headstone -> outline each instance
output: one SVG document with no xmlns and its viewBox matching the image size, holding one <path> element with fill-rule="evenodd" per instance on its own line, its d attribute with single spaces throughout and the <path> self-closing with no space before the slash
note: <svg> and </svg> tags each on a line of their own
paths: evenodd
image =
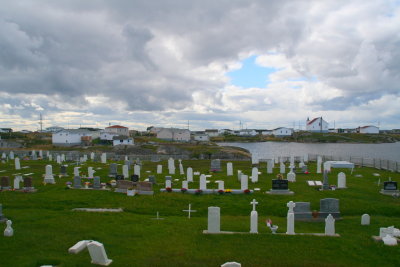
<svg viewBox="0 0 400 267">
<path fill-rule="evenodd" d="M 295 166 L 295 159 L 293 155 L 291 155 L 290 158 L 290 166 L 293 167 Z"/>
<path fill-rule="evenodd" d="M 174 175 L 175 173 L 175 167 L 176 166 L 172 165 L 171 166 L 169 169 L 169 173 L 170 175 Z"/>
<path fill-rule="evenodd" d="M 224 187 L 224 181 L 220 181 L 222 180 L 218 181 L 217 180 L 218 186 L 218 190 L 225 190 Z"/>
<path fill-rule="evenodd" d="M 201 174 L 200 177 L 200 188 L 198 189 L 202 190 L 206 190 L 207 189 L 206 176 L 203 174 Z"/>
<path fill-rule="evenodd" d="M 46 171 L 44 181 L 46 183 L 55 184 L 54 175 L 53 177 L 52 169 L 52 165 L 46 165 Z"/>
<path fill-rule="evenodd" d="M 2 212 L 2 205 L 0 202 L 0 223 L 1 223 L 7 220 L 7 219 Z"/>
<path fill-rule="evenodd" d="M 90 158 L 93 162 L 95 158 L 95 153 L 93 152 L 92 153 L 91 151 Z"/>
<path fill-rule="evenodd" d="M 386 236 L 382 238 L 382 242 L 383 241 L 385 245 L 393 246 L 397 245 L 397 239 L 392 236 L 388 235 L 386 235 Z"/>
<path fill-rule="evenodd" d="M 123 165 L 122 170 L 123 176 L 125 177 L 129 177 L 129 169 L 128 165 Z"/>
<path fill-rule="evenodd" d="M 175 174 L 175 173 L 174 159 L 173 158 L 169 158 L 168 160 L 168 164 L 169 174 Z"/>
<path fill-rule="evenodd" d="M 25 177 L 24 180 L 24 185 L 23 190 L 32 191 L 34 190 L 33 184 L 32 177 Z"/>
<path fill-rule="evenodd" d="M 361 225 L 370 225 L 370 215 L 366 214 L 363 214 L 361 217 Z"/>
<path fill-rule="evenodd" d="M 335 235 L 335 220 L 334 218 L 330 213 L 325 220 L 325 235 Z"/>
<path fill-rule="evenodd" d="M 172 188 L 172 181 L 170 180 L 165 180 L 165 188 Z"/>
<path fill-rule="evenodd" d="M 74 188 L 78 189 L 82 187 L 81 182 L 81 177 L 79 176 L 74 176 L 73 185 Z"/>
<path fill-rule="evenodd" d="M 86 248 L 87 248 L 87 244 L 91 241 L 85 240 L 83 240 L 76 243 L 76 244 L 68 249 L 68 252 L 73 254 L 77 254 L 82 251 Z"/>
<path fill-rule="evenodd" d="M 134 174 L 138 175 L 140 179 L 141 174 L 140 176 L 141 169 L 140 165 L 134 165 Z"/>
<path fill-rule="evenodd" d="M 96 241 L 93 241 L 88 243 L 87 247 L 89 251 L 89 253 L 91 257 L 91 262 L 92 264 L 96 264 L 106 266 L 110 265 L 112 262 L 112 260 L 108 259 L 106 252 L 104 248 L 103 244 Z"/>
<path fill-rule="evenodd" d="M 220 208 L 218 207 L 208 207 L 208 228 L 207 232 L 210 233 L 220 233 Z"/>
<path fill-rule="evenodd" d="M 12 225 L 12 221 L 11 220 L 7 220 L 6 223 L 7 227 L 6 225 L 6 228 L 4 232 L 4 236 L 9 237 L 13 236 L 14 231 L 13 230 L 12 226 L 10 225 Z"/>
<path fill-rule="evenodd" d="M 10 178 L 8 176 L 4 176 L 2 177 L 1 178 L 1 189 L 4 190 L 9 190 L 11 188 L 10 185 Z"/>
<path fill-rule="evenodd" d="M 124 180 L 124 176 L 122 175 L 118 175 L 118 173 L 115 177 L 116 182 L 117 181 L 120 180 Z"/>
<path fill-rule="evenodd" d="M 49 154 L 48 156 L 48 160 L 51 161 L 53 160 L 52 154 Z"/>
<path fill-rule="evenodd" d="M 101 162 L 102 164 L 106 164 L 107 160 L 107 154 L 106 153 L 102 153 L 101 158 Z"/>
<path fill-rule="evenodd" d="M 131 176 L 131 181 L 135 183 L 139 181 L 139 176 L 135 174 L 134 174 L 132 175 Z"/>
<path fill-rule="evenodd" d="M 172 176 L 165 176 L 165 180 L 169 180 L 172 181 Z"/>
<path fill-rule="evenodd" d="M 117 187 L 115 191 L 116 192 L 122 193 L 126 193 L 127 189 L 132 188 L 133 186 L 133 182 L 128 180 L 117 180 Z"/>
<path fill-rule="evenodd" d="M 321 168 L 322 161 L 322 157 L 320 156 L 318 156 L 317 159 L 317 173 L 322 173 Z"/>
<path fill-rule="evenodd" d="M 267 172 L 268 174 L 272 174 L 273 172 L 274 163 L 273 159 L 268 159 L 267 162 Z"/>
<path fill-rule="evenodd" d="M 22 176 L 16 176 L 14 179 L 14 190 L 19 190 L 20 188 L 20 183 L 22 180 Z"/>
<path fill-rule="evenodd" d="M 330 214 L 336 219 L 340 218 L 339 201 L 339 199 L 331 198 L 320 199 L 320 208 L 319 217 L 321 218 L 325 218 Z"/>
<path fill-rule="evenodd" d="M 32 154 L 32 160 L 37 160 L 37 155 L 35 151 L 33 149 Z"/>
<path fill-rule="evenodd" d="M 384 181 L 383 191 L 382 189 L 381 192 L 384 193 L 389 194 L 393 193 L 397 193 L 398 192 L 397 181 Z"/>
<path fill-rule="evenodd" d="M 20 160 L 18 157 L 16 158 L 15 159 L 15 168 L 16 170 L 20 170 L 21 169 Z"/>
<path fill-rule="evenodd" d="M 293 210 L 294 212 L 295 221 L 296 220 L 311 220 L 312 218 L 312 213 L 310 207 L 310 202 L 295 202 L 295 206 Z"/>
<path fill-rule="evenodd" d="M 193 169 L 190 167 L 187 168 L 187 174 L 186 172 L 187 177 L 187 181 L 189 182 L 193 182 Z"/>
<path fill-rule="evenodd" d="M 83 162 L 86 162 L 88 159 L 87 154 L 84 154 L 83 157 Z"/>
<path fill-rule="evenodd" d="M 287 215 L 287 230 L 286 234 L 290 235 L 294 235 L 295 234 L 294 227 L 294 213 L 293 208 L 297 205 L 292 201 L 291 201 L 287 203 L 287 207 L 289 208 Z"/>
<path fill-rule="evenodd" d="M 238 170 L 238 174 L 237 172 L 238 176 L 238 181 L 242 181 L 241 180 L 242 173 L 241 170 Z"/>
<path fill-rule="evenodd" d="M 323 176 L 323 183 L 322 190 L 328 190 L 330 189 L 329 182 L 328 172 L 326 171 L 324 171 Z"/>
<path fill-rule="evenodd" d="M 150 175 L 148 178 L 149 182 L 153 184 L 156 184 L 156 179 L 154 175 Z"/>
<path fill-rule="evenodd" d="M 346 188 L 346 177 L 345 173 L 341 172 L 338 175 L 338 188 Z"/>
<path fill-rule="evenodd" d="M 232 162 L 228 162 L 227 165 L 227 176 L 233 176 L 233 166 Z"/>
<path fill-rule="evenodd" d="M 79 168 L 81 167 L 74 167 L 74 176 L 79 176 L 80 174 Z"/>
<path fill-rule="evenodd" d="M 280 162 L 278 157 L 274 157 L 274 163 L 277 164 Z"/>
<path fill-rule="evenodd" d="M 308 158 L 308 154 L 304 154 L 303 159 L 304 162 L 307 163 L 309 159 Z"/>
<path fill-rule="evenodd" d="M 285 164 L 284 163 L 280 163 L 280 173 L 283 174 L 285 173 Z"/>
<path fill-rule="evenodd" d="M 94 174 L 95 170 L 94 172 L 93 167 L 88 167 L 88 176 L 89 178 L 93 178 L 94 176 Z"/>
<path fill-rule="evenodd" d="M 42 158 L 43 158 L 43 151 L 41 150 L 39 150 L 39 157 Z"/>
<path fill-rule="evenodd" d="M 65 165 L 61 165 L 60 168 L 60 173 L 62 176 L 66 176 L 67 174 L 67 167 Z"/>
<path fill-rule="evenodd" d="M 221 171 L 221 164 L 220 159 L 213 159 L 215 160 L 211 160 L 211 164 L 210 171 L 214 172 L 218 172 Z"/>
<path fill-rule="evenodd" d="M 182 188 L 184 189 L 188 189 L 188 181 L 184 180 L 182 182 Z"/>
<path fill-rule="evenodd" d="M 290 171 L 287 175 L 287 180 L 290 182 L 295 182 L 296 180 L 296 174 L 292 171 Z"/>
<path fill-rule="evenodd" d="M 157 174 L 161 174 L 162 172 L 162 165 L 157 165 Z"/>
<path fill-rule="evenodd" d="M 331 172 L 331 162 L 327 161 L 326 162 L 325 161 L 323 165 L 324 169 L 324 173 L 326 171 L 327 172 Z"/>
<path fill-rule="evenodd" d="M 144 193 L 146 191 L 148 192 L 153 191 L 152 183 L 148 182 L 138 182 L 137 185 L 137 189 L 140 193 Z"/>
<path fill-rule="evenodd" d="M 254 206 L 250 216 L 250 233 L 258 233 L 258 214 L 255 207 L 258 203 L 254 198 L 253 201 L 249 203 Z"/>
<path fill-rule="evenodd" d="M 286 190 L 290 189 L 288 187 L 288 180 L 284 180 L 274 179 L 272 181 L 272 190 Z"/>
<path fill-rule="evenodd" d="M 241 178 L 241 190 L 245 190 L 248 189 L 248 177 L 247 175 L 243 175 L 242 173 Z"/>
<path fill-rule="evenodd" d="M 131 161 L 130 161 L 126 159 L 124 162 L 125 163 L 123 164 L 128 166 L 128 169 L 130 172 L 131 168 Z M 127 156 L 126 157 L 127 159 Z"/>
<path fill-rule="evenodd" d="M 61 164 L 61 156 L 59 155 L 57 155 L 56 162 L 57 160 L 57 164 Z"/>
<path fill-rule="evenodd" d="M 181 162 L 181 160 L 179 160 L 179 165 L 180 175 L 184 175 L 184 171 L 183 166 Z"/>
<path fill-rule="evenodd" d="M 65 162 L 66 161 L 65 154 L 62 154 L 61 157 L 61 162 Z"/>
<path fill-rule="evenodd" d="M 252 169 L 252 173 L 251 178 L 252 183 L 254 183 L 258 182 L 258 169 L 257 167 L 253 167 Z"/>
<path fill-rule="evenodd" d="M 221 267 L 241 267 L 241 264 L 236 262 L 227 262 L 223 264 L 222 263 Z"/>
<path fill-rule="evenodd" d="M 93 188 L 96 189 L 100 189 L 101 187 L 101 183 L 100 178 L 101 177 L 98 176 L 94 177 L 93 182 Z"/>
<path fill-rule="evenodd" d="M 110 164 L 109 173 L 109 177 L 116 177 L 117 173 L 117 165 L 116 163 L 112 163 Z"/>
</svg>

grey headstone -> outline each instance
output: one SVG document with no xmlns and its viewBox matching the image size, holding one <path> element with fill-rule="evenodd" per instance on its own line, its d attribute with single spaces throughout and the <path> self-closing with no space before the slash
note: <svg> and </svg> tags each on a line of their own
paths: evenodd
<svg viewBox="0 0 400 267">
<path fill-rule="evenodd" d="M 124 180 L 124 176 L 122 175 L 117 175 L 115 176 L 115 180 L 118 180 L 116 181 L 120 180 Z"/>
<path fill-rule="evenodd" d="M 93 183 L 93 188 L 95 189 L 99 189 L 101 188 L 101 184 L 100 177 L 96 176 L 95 178 L 94 176 Z"/>
<path fill-rule="evenodd" d="M 322 218 L 326 218 L 330 213 L 335 218 L 340 218 L 339 201 L 339 199 L 331 198 L 320 199 L 320 208 L 319 217 Z"/>
<path fill-rule="evenodd" d="M 61 165 L 60 170 L 60 174 L 65 176 L 66 174 L 67 176 L 67 167 L 65 165 Z"/>
<path fill-rule="evenodd" d="M 111 177 L 115 177 L 117 174 L 117 164 L 115 163 L 111 163 L 110 165 L 109 172 L 109 176 Z"/>
<path fill-rule="evenodd" d="M 304 220 L 311 219 L 312 217 L 312 213 L 310 207 L 310 202 L 295 202 L 295 207 L 293 208 L 295 219 L 296 220 Z"/>
<path fill-rule="evenodd" d="M 150 175 L 148 178 L 150 183 L 155 184 L 156 183 L 156 179 L 154 175 Z"/>
<path fill-rule="evenodd" d="M 324 171 L 323 176 L 323 184 L 322 189 L 324 190 L 328 190 L 330 189 L 329 184 L 328 172 L 326 171 Z"/>
<path fill-rule="evenodd" d="M 393 191 L 397 190 L 397 182 L 395 181 L 385 181 L 384 184 L 384 188 L 382 189 L 386 190 L 390 191 L 391 190 L 395 190 Z"/>
<path fill-rule="evenodd" d="M 81 177 L 79 176 L 75 176 L 73 182 L 73 187 L 78 189 L 82 187 L 81 182 Z"/>
<path fill-rule="evenodd" d="M 220 159 L 215 159 L 211 161 L 211 164 L 210 171 L 221 171 L 221 164 Z"/>
<path fill-rule="evenodd" d="M 115 191 L 118 192 L 122 193 L 126 193 L 127 189 L 133 187 L 133 182 L 128 180 L 117 180 L 117 187 Z"/>
</svg>

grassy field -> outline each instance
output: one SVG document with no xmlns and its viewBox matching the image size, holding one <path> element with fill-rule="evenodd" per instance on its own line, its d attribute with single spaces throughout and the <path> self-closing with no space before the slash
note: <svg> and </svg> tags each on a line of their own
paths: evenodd
<svg viewBox="0 0 400 267">
<path fill-rule="evenodd" d="M 1 176 L 11 176 L 16 173 L 33 173 L 34 183 L 39 192 L 25 193 L 13 191 L 1 191 L 0 196 L 4 215 L 13 221 L 14 237 L 0 236 L 0 266 L 38 266 L 48 264 L 60 266 L 91 266 L 87 250 L 76 255 L 68 253 L 68 248 L 80 240 L 95 240 L 104 244 L 109 258 L 113 260 L 112 266 L 218 266 L 228 261 L 239 261 L 244 267 L 251 266 L 400 266 L 399 247 L 388 247 L 373 241 L 370 236 L 379 234 L 379 227 L 395 226 L 400 228 L 400 200 L 380 194 L 377 179 L 371 173 L 379 173 L 382 183 L 390 177 L 396 181 L 400 181 L 400 174 L 367 168 L 356 168 L 352 176 L 348 170 L 334 169 L 329 176 L 331 184 L 337 184 L 337 172 L 344 171 L 347 175 L 347 189 L 321 192 L 307 185 L 305 180 L 322 180 L 322 175 L 315 174 L 316 164 L 309 164 L 310 174 L 297 175 L 297 182 L 289 184 L 290 188 L 296 194 L 292 196 L 270 195 L 264 193 L 271 188 L 271 181 L 280 169 L 275 167 L 274 174 L 266 175 L 266 164 L 260 166 L 261 175 L 257 184 L 248 183 L 250 188 L 259 187 L 262 191 L 249 195 L 192 195 L 180 193 L 159 193 L 166 171 L 167 161 L 159 163 L 145 162 L 142 169 L 142 178 L 156 171 L 156 164 L 163 164 L 164 174 L 155 176 L 160 184 L 154 187 L 155 195 L 128 197 L 123 194 L 105 191 L 66 189 L 65 182 L 72 181 L 73 165 L 68 166 L 69 177 L 56 178 L 56 185 L 42 185 L 42 179 L 47 161 L 21 161 L 21 165 L 29 167 L 16 172 L 12 162 L 0 164 Z M 339 198 L 343 220 L 336 221 L 336 231 L 342 237 L 329 237 L 272 235 L 265 225 L 265 221 L 268 217 L 279 226 L 278 233 L 286 233 L 286 202 L 291 201 L 311 201 L 311 210 L 319 210 L 319 200 L 327 197 Z M 215 235 L 203 235 L 202 230 L 207 229 L 207 207 L 212 206 L 221 207 L 221 230 L 228 231 L 248 232 L 250 224 L 251 201 L 254 197 L 259 203 L 257 209 L 259 216 L 259 234 Z M 295 222 L 295 233 L 324 233 L 324 222 Z M 226 189 L 240 189 L 237 177 L 226 177 L 226 162 L 222 162 L 223 171 L 212 175 L 211 181 L 224 179 Z M 195 171 L 208 172 L 211 162 L 207 160 L 183 161 L 184 168 L 191 166 Z M 72 211 L 72 208 L 124 208 L 123 213 L 93 213 Z M 87 166 L 102 167 L 95 174 L 101 176 L 102 182 L 109 182 L 107 165 L 89 162 L 81 170 L 86 174 Z M 251 161 L 234 162 L 234 173 L 239 169 L 251 176 Z M 371 226 L 360 226 L 360 216 L 365 213 L 371 214 Z M 182 210 L 187 208 L 190 202 L 196 211 L 190 220 Z M 181 179 L 173 188 L 181 188 L 182 175 L 175 175 L 173 179 Z M 194 176 L 196 182 L 190 184 L 190 188 L 198 188 L 198 176 Z M 59 166 L 53 162 L 53 172 L 59 174 Z M 164 220 L 154 220 L 157 210 Z M 210 182 L 208 188 L 217 188 L 217 184 Z M 362 174 L 363 178 L 356 178 L 355 174 Z"/>
</svg>

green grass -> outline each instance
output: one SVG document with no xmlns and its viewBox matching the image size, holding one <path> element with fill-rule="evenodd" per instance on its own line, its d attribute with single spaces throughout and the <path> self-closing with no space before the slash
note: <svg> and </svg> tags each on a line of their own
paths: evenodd
<svg viewBox="0 0 400 267">
<path fill-rule="evenodd" d="M 400 200 L 380 194 L 373 172 L 380 173 L 382 183 L 390 177 L 396 181 L 400 181 L 400 174 L 368 168 L 356 168 L 352 175 L 346 170 L 334 169 L 329 176 L 331 184 L 336 184 L 338 171 L 344 171 L 347 175 L 347 189 L 321 192 L 307 185 L 305 180 L 322 180 L 322 175 L 315 173 L 315 164 L 310 164 L 311 175 L 297 175 L 297 183 L 290 183 L 290 189 L 296 193 L 292 196 L 270 195 L 263 193 L 271 188 L 271 182 L 279 168 L 274 169 L 275 173 L 267 175 L 265 163 L 260 166 L 262 173 L 257 184 L 249 184 L 250 188 L 259 187 L 262 191 L 249 195 L 193 195 L 178 193 L 160 193 L 163 183 L 155 187 L 155 195 L 128 197 L 122 194 L 103 191 L 65 189 L 65 182 L 72 181 L 73 165 L 68 166 L 69 178 L 56 178 L 57 185 L 42 185 L 42 177 L 47 161 L 21 161 L 21 165 L 31 167 L 17 172 L 26 173 L 32 172 L 37 193 L 27 193 L 7 191 L 0 192 L 0 201 L 3 205 L 3 213 L 13 221 L 14 237 L 0 236 L 0 266 L 37 266 L 48 264 L 63 266 L 90 266 L 90 257 L 87 250 L 76 255 L 67 253 L 68 249 L 79 240 L 90 239 L 103 243 L 113 266 L 219 266 L 226 261 L 238 261 L 244 266 L 400 266 L 399 247 L 388 247 L 373 241 L 370 236 L 379 234 L 379 227 L 400 226 Z M 336 231 L 341 237 L 294 236 L 272 235 L 265 225 L 265 221 L 268 217 L 279 226 L 278 233 L 286 233 L 286 202 L 291 201 L 311 201 L 311 210 L 318 210 L 320 199 L 329 197 L 339 198 L 343 220 L 336 221 Z M 254 198 L 258 201 L 259 235 L 203 235 L 201 231 L 207 228 L 207 207 L 218 205 L 221 209 L 221 231 L 249 232 L 251 206 L 250 202 Z M 324 222 L 295 222 L 295 231 L 299 233 L 324 233 Z M 240 185 L 236 177 L 226 177 L 226 163 L 222 162 L 223 172 L 214 174 L 210 181 L 225 179 L 225 188 L 238 189 Z M 207 173 L 210 166 L 210 160 L 183 161 L 185 169 L 190 166 L 196 171 Z M 100 208 L 124 208 L 124 213 L 89 213 L 70 210 L 83 207 Z M 109 181 L 107 165 L 90 162 L 81 169 L 85 174 L 88 166 L 103 167 L 95 174 L 101 176 L 102 182 Z M 251 175 L 251 165 L 249 161 L 234 162 L 234 172 L 240 169 L 246 174 Z M 16 174 L 12 162 L 0 165 L 2 176 Z M 146 178 L 148 170 L 155 173 L 157 163 L 145 161 L 141 174 Z M 371 226 L 360 226 L 360 216 L 365 213 L 371 214 Z M 182 210 L 187 208 L 189 202 L 196 211 L 190 220 Z M 156 176 L 158 182 L 162 182 L 166 173 L 167 162 L 163 161 L 164 174 Z M 190 184 L 191 188 L 198 188 L 198 177 L 194 176 L 196 182 Z M 53 173 L 59 173 L 59 166 L 53 162 Z M 153 220 L 158 210 L 163 220 Z M 181 180 L 173 188 L 180 188 L 182 175 L 174 175 Z M 217 188 L 217 184 L 210 182 L 208 188 Z M 356 178 L 354 174 L 362 174 L 364 178 Z"/>
</svg>

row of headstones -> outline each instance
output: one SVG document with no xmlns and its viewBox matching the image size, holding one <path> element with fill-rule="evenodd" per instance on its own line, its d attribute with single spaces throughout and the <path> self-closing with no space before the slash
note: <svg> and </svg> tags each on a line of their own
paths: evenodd
<svg viewBox="0 0 400 267">
<path fill-rule="evenodd" d="M 32 177 L 28 177 L 22 178 L 22 176 L 16 176 L 14 179 L 13 189 L 16 190 L 20 190 L 20 184 L 23 180 L 23 186 L 22 190 L 29 191 L 34 190 L 32 179 Z M 1 176 L 0 189 L 4 190 L 8 190 L 11 189 L 10 181 L 10 177 L 6 176 L 3 176 L 2 178 Z"/>
<path fill-rule="evenodd" d="M 111 163 L 109 169 L 109 176 L 112 177 L 116 177 L 118 174 L 118 165 L 115 163 Z M 129 172 L 131 168 L 131 164 L 129 161 L 125 161 L 125 163 L 122 167 L 122 175 L 125 177 L 129 177 Z M 137 164 L 135 164 L 133 168 L 134 175 L 138 175 L 140 179 L 141 173 L 141 165 Z"/>
</svg>

